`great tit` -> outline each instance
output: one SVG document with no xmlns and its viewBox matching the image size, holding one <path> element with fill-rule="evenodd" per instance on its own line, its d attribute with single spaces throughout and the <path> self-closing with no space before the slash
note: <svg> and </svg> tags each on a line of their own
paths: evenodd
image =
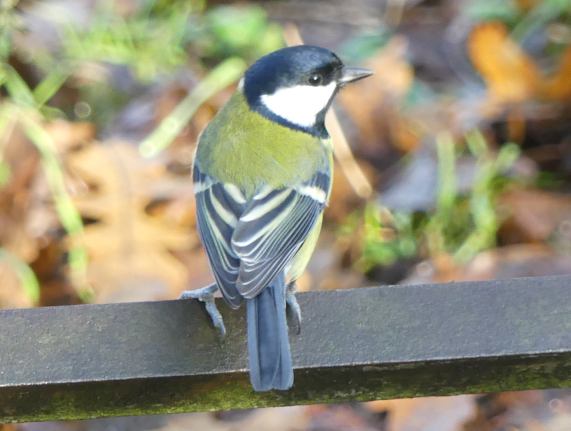
<svg viewBox="0 0 571 431">
<path fill-rule="evenodd" d="M 224 325 L 211 297 L 218 288 L 229 306 L 236 309 L 245 301 L 247 310 L 247 340 L 251 383 L 255 391 L 286 390 L 293 386 L 293 373 L 285 308 L 290 307 L 299 327 L 301 317 L 294 293 L 294 283 L 304 270 L 314 249 L 321 226 L 323 211 L 328 202 L 332 181 L 332 145 L 324 122 L 326 113 L 337 91 L 346 84 L 369 76 L 372 72 L 366 69 L 345 67 L 337 55 L 325 48 L 303 45 L 278 50 L 259 59 L 245 73 L 234 94 L 208 125 L 200 137 L 193 164 L 193 177 L 199 235 L 206 250 L 215 281 L 212 286 L 182 295 L 205 301 L 215 325 L 224 332 Z"/>
</svg>

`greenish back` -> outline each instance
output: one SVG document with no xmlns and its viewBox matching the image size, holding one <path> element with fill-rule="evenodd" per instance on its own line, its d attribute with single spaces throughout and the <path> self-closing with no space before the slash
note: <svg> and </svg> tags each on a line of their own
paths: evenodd
<svg viewBox="0 0 571 431">
<path fill-rule="evenodd" d="M 236 184 L 249 199 L 264 185 L 269 185 L 275 188 L 298 184 L 309 179 L 318 171 L 329 171 L 331 152 L 329 143 L 309 134 L 282 126 L 249 109 L 247 102 L 241 91 L 237 91 L 207 127 L 201 136 L 196 155 L 198 164 L 203 172 L 219 181 Z"/>
</svg>

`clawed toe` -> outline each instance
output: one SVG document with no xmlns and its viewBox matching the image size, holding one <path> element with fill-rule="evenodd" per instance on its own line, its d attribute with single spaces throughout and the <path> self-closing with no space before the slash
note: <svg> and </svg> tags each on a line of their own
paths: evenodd
<svg viewBox="0 0 571 431">
<path fill-rule="evenodd" d="M 300 307 L 295 296 L 295 284 L 291 283 L 287 288 L 286 297 L 287 310 L 295 333 L 298 334 L 301 332 L 301 324 L 302 320 Z"/>
<path fill-rule="evenodd" d="M 224 338 L 226 334 L 226 330 L 222 316 L 217 307 L 215 302 L 214 295 L 218 289 L 215 283 L 204 288 L 193 290 L 185 291 L 180 295 L 179 299 L 193 299 L 201 301 L 205 304 L 205 308 L 210 318 L 213 325 L 217 330 L 221 338 Z"/>
</svg>

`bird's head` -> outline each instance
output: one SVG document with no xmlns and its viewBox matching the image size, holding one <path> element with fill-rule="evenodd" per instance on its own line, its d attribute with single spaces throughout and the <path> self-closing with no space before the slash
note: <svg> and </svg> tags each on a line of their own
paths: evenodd
<svg viewBox="0 0 571 431">
<path fill-rule="evenodd" d="M 325 114 L 339 88 L 347 84 L 369 76 L 373 73 L 367 69 L 346 67 L 334 53 L 326 49 L 314 46 L 302 45 L 282 49 L 269 54 L 261 58 L 246 71 L 241 87 L 251 109 L 272 120 L 289 127 L 319 136 L 327 135 L 324 124 Z"/>
</svg>

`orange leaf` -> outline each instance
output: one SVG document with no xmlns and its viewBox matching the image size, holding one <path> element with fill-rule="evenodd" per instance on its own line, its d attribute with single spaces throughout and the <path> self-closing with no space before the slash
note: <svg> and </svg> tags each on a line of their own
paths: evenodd
<svg viewBox="0 0 571 431">
<path fill-rule="evenodd" d="M 559 68 L 556 73 L 546 80 L 542 88 L 542 93 L 543 97 L 549 100 L 562 101 L 571 99 L 571 46 L 568 46 L 562 56 Z"/>
<path fill-rule="evenodd" d="M 477 25 L 469 37 L 468 48 L 470 57 L 474 65 L 486 83 L 492 99 L 497 102 L 523 102 L 537 95 L 541 80 L 539 72 L 536 65 L 509 36 L 506 28 L 503 24 L 496 22 Z"/>
</svg>

